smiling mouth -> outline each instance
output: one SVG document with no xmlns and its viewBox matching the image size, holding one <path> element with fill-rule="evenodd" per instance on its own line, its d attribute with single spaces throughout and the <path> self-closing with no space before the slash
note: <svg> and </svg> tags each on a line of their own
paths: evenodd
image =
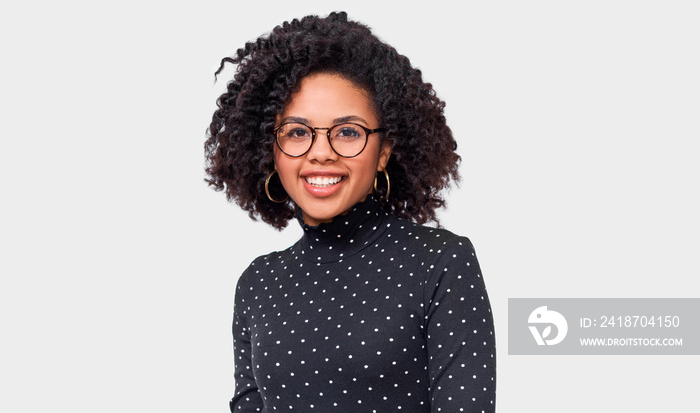
<svg viewBox="0 0 700 413">
<path fill-rule="evenodd" d="M 315 187 L 323 188 L 331 186 L 337 184 L 344 179 L 341 177 L 323 177 L 311 176 L 305 178 L 306 182 Z"/>
</svg>

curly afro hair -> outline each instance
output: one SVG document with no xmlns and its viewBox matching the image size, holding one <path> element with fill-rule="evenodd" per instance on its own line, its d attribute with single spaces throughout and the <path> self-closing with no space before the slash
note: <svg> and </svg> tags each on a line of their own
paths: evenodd
<svg viewBox="0 0 700 413">
<path fill-rule="evenodd" d="M 391 179 L 390 199 L 378 195 L 383 208 L 399 217 L 422 223 L 432 221 L 437 223 L 436 210 L 446 203 L 439 193 L 459 178 L 458 169 L 460 158 L 455 152 L 457 145 L 444 117 L 444 102 L 437 97 L 431 84 L 423 82 L 420 70 L 411 66 L 409 59 L 373 35 L 366 25 L 348 20 L 345 12 L 335 12 L 326 17 L 310 16 L 284 23 L 266 35 L 238 50 L 235 56 L 223 58 L 215 76 L 221 72 L 226 63 L 237 65 L 235 76 L 227 85 L 227 91 L 220 96 L 209 128 L 205 145 L 207 182 L 216 190 L 225 191 L 228 201 L 234 201 L 254 219 L 259 218 L 281 231 L 294 216 L 295 207 L 292 201 L 277 203 L 268 199 L 265 189 L 266 178 L 274 168 L 274 129 L 277 115 L 282 112 L 291 95 L 298 90 L 301 79 L 312 73 L 334 73 L 352 81 L 370 94 L 382 127 L 386 129 L 380 138 L 391 143 L 392 153 L 386 169 Z"/>
</svg>

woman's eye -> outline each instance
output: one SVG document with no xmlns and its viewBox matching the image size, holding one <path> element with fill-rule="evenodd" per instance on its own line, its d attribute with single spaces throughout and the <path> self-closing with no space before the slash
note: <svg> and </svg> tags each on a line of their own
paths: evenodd
<svg viewBox="0 0 700 413">
<path fill-rule="evenodd" d="M 343 127 L 339 128 L 334 137 L 346 139 L 357 138 L 361 137 L 361 133 L 357 128 L 351 127 Z"/>
<path fill-rule="evenodd" d="M 286 135 L 291 138 L 297 138 L 297 139 L 309 137 L 310 135 L 309 131 L 303 128 L 294 128 L 287 132 Z"/>
</svg>

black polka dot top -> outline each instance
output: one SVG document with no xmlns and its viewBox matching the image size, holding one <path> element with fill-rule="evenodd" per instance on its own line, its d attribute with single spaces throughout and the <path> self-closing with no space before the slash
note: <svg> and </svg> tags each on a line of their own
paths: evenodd
<svg viewBox="0 0 700 413">
<path fill-rule="evenodd" d="M 304 236 L 287 250 L 256 258 L 240 277 L 236 290 L 233 327 L 235 374 L 235 394 L 230 404 L 231 412 L 383 412 L 494 412 L 496 379 L 495 339 L 490 305 L 473 246 L 467 238 L 400 219 L 383 211 L 371 195 L 345 215 L 313 228 L 303 224 Z"/>
</svg>

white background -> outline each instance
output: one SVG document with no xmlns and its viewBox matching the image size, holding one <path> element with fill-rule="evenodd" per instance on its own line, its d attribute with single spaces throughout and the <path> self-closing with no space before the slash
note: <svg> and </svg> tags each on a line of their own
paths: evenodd
<svg viewBox="0 0 700 413">
<path fill-rule="evenodd" d="M 230 67 L 215 85 L 212 78 L 220 59 L 287 19 L 344 9 L 410 58 L 447 103 L 446 115 L 460 145 L 462 184 L 447 195 L 449 207 L 441 216 L 444 227 L 472 239 L 480 259 L 496 319 L 498 354 L 498 408 L 499 412 L 687 411 L 696 406 L 698 356 L 507 356 L 507 298 L 512 297 L 699 297 L 700 202 L 698 198 L 700 115 L 700 15 L 696 1 L 600 1 L 387 2 L 372 1 L 334 2 L 207 1 L 29 2 L 0 9 L 1 100 L 0 329 L 0 410 L 10 412 L 64 411 L 83 412 L 105 411 L 226 412 L 233 389 L 230 323 L 236 278 L 255 256 L 289 246 L 301 233 L 294 223 L 282 234 L 254 221 L 203 182 L 203 140 L 217 98 L 234 72 Z"/>
</svg>

